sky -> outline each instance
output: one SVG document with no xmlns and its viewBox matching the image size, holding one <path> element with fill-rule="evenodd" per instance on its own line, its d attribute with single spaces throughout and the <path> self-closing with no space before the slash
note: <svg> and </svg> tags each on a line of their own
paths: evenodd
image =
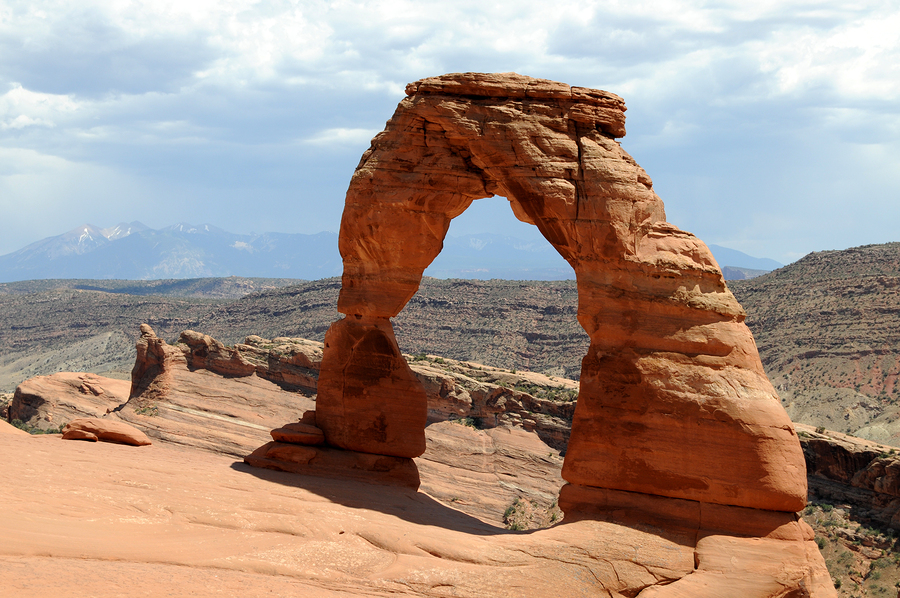
<svg viewBox="0 0 900 598">
<path fill-rule="evenodd" d="M 86 223 L 107 227 L 136 220 L 156 229 L 180 222 L 211 224 L 235 233 L 338 231 L 346 186 L 362 153 L 393 112 L 409 81 L 450 72 L 515 72 L 613 92 L 626 99 L 628 132 L 621 145 L 646 169 L 666 207 L 668 220 L 708 242 L 788 263 L 810 252 L 900 240 L 900 0 L 730 1 L 456 1 L 50 0 L 0 1 L 0 256 Z M 540 233 L 515 221 L 506 200 L 480 200 L 451 226 L 451 235 L 492 232 L 525 236 Z"/>
</svg>

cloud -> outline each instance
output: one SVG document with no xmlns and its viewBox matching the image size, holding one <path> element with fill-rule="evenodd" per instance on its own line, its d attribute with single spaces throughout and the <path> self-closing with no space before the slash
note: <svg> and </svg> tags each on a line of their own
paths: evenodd
<svg viewBox="0 0 900 598">
<path fill-rule="evenodd" d="M 377 129 L 349 128 L 334 128 L 321 131 L 312 137 L 302 140 L 306 143 L 316 145 L 352 144 L 357 146 L 372 139 L 372 138 L 381 131 Z"/>
<path fill-rule="evenodd" d="M 106 166 L 72 161 L 34 150 L 0 147 L 0 212 L 4 215 L 3 246 L 8 253 L 44 237 L 57 235 L 88 222 L 109 217 L 116 218 L 115 222 L 122 221 L 128 209 L 118 210 L 112 208 L 125 194 L 134 202 L 148 202 L 153 199 L 143 190 L 146 186 Z"/>
<path fill-rule="evenodd" d="M 45 211 L 72 215 L 70 197 L 103 199 L 78 201 L 84 216 L 58 232 L 88 221 L 107 226 L 122 220 L 210 221 L 223 228 L 309 232 L 337 228 L 347 183 L 362 152 L 392 114 L 407 82 L 436 74 L 459 71 L 511 71 L 614 91 L 627 99 L 629 132 L 622 145 L 651 173 L 675 223 L 715 243 L 778 259 L 829 242 L 845 244 L 868 234 L 881 239 L 900 208 L 891 205 L 900 151 L 900 11 L 892 0 L 748 2 L 691 0 L 628 3 L 581 0 L 498 2 L 247 0 L 136 3 L 111 0 L 7 0 L 0 10 L 0 151 L 19 157 L 4 165 L 3 191 L 10 199 L 11 219 L 24 230 L 38 220 L 26 206 L 43 205 Z M 878 223 L 849 231 L 833 226 L 846 200 L 835 190 L 857 187 L 867 193 L 856 200 L 855 215 Z M 490 218 L 475 220 L 465 226 L 502 226 Z M 0 240 L 0 253 L 19 248 Z"/>
<path fill-rule="evenodd" d="M 174 91 L 190 80 L 194 73 L 207 65 L 214 55 L 206 40 L 206 32 L 175 27 L 129 8 L 116 10 L 116 5 L 64 2 L 42 8 L 48 2 L 18 3 L 14 2 L 8 10 L 13 16 L 0 21 L 0 51 L 4 56 L 0 69 L 0 77 L 19 82 L 26 88 L 37 92 L 95 97 L 116 93 L 141 93 L 149 91 Z"/>
<path fill-rule="evenodd" d="M 21 129 L 32 126 L 54 127 L 57 120 L 65 118 L 77 109 L 77 105 L 66 96 L 34 92 L 23 88 L 19 83 L 13 83 L 12 88 L 0 97 L 0 129 Z"/>
</svg>

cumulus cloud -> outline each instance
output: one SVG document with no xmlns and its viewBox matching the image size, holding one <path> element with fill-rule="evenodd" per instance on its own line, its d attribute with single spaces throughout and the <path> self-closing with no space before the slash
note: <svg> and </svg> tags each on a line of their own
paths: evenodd
<svg viewBox="0 0 900 598">
<path fill-rule="evenodd" d="M 35 92 L 25 89 L 18 83 L 13 83 L 10 90 L 0 96 L 0 127 L 7 129 L 20 129 L 30 126 L 54 127 L 57 120 L 68 118 L 78 107 L 71 99 L 64 95 L 58 95 Z"/>
</svg>

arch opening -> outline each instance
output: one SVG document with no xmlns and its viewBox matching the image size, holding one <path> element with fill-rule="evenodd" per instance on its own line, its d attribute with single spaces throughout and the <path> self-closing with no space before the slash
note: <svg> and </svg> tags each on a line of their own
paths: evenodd
<svg viewBox="0 0 900 598">
<path fill-rule="evenodd" d="M 452 219 L 440 253 L 424 272 L 424 276 L 445 279 L 456 278 L 486 280 L 494 279 L 517 280 L 575 280 L 574 270 L 558 253 L 534 225 L 518 220 L 513 213 L 508 199 L 500 195 L 473 201 L 463 213 Z"/>
</svg>

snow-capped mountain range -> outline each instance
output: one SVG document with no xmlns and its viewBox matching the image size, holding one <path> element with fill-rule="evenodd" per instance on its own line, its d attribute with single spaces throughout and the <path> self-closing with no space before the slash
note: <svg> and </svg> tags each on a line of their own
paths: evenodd
<svg viewBox="0 0 900 598">
<path fill-rule="evenodd" d="M 342 268 L 336 233 L 300 234 L 275 233 L 235 234 L 208 224 L 196 225 L 181 223 L 155 230 L 138 221 L 102 228 L 87 224 L 60 235 L 43 239 L 15 252 L 0 257 L 0 282 L 39 279 L 122 279 L 133 280 L 238 276 L 272 278 L 318 279 L 341 275 Z M 524 240 L 502 235 L 486 233 L 447 238 L 442 252 L 425 273 L 440 278 L 554 280 L 574 278 L 574 272 L 548 243 Z M 773 260 L 754 258 L 737 251 L 710 245 L 716 258 L 726 271 L 726 278 L 744 278 L 746 274 L 771 270 L 781 266 Z M 726 264 L 733 269 L 730 277 Z"/>
</svg>

